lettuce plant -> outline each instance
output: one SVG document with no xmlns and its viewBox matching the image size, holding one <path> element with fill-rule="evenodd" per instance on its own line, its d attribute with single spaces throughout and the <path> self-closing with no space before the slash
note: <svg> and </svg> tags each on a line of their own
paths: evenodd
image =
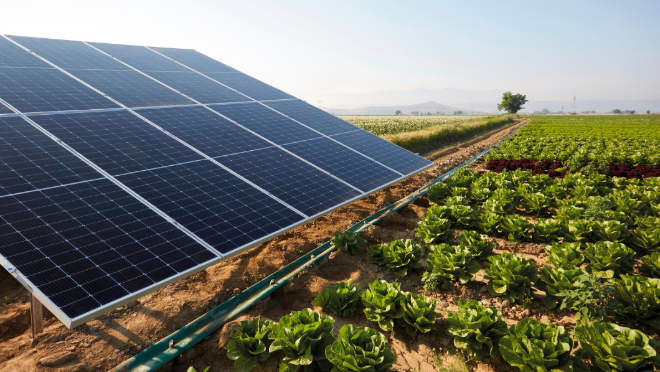
<svg viewBox="0 0 660 372">
<path fill-rule="evenodd" d="M 660 229 L 660 217 L 646 216 L 635 219 L 635 223 L 638 227 L 638 229 Z"/>
<path fill-rule="evenodd" d="M 649 214 L 650 210 L 648 203 L 635 199 L 631 194 L 631 193 L 624 190 L 618 190 L 613 193 L 609 196 L 613 199 L 612 200 L 616 205 L 618 210 L 624 213 L 632 218 L 637 218 Z"/>
<path fill-rule="evenodd" d="M 428 262 L 431 270 L 423 274 L 422 279 L 425 289 L 434 290 L 439 286 L 444 289 L 448 289 L 452 287 L 455 282 L 466 284 L 472 279 L 473 275 L 480 270 L 480 266 L 470 251 L 463 247 L 444 244 L 435 247 L 428 257 Z"/>
<path fill-rule="evenodd" d="M 409 269 L 412 269 L 421 267 L 420 260 L 422 253 L 421 247 L 411 239 L 406 239 L 404 240 L 394 240 L 390 245 L 385 247 L 383 251 L 383 261 L 386 266 L 396 272 L 400 276 L 406 276 Z"/>
<path fill-rule="evenodd" d="M 535 264 L 533 260 L 525 258 L 517 254 L 507 253 L 502 254 L 489 257 L 488 259 L 491 263 L 491 267 L 487 269 L 484 278 L 489 280 L 488 285 L 488 290 L 492 295 L 508 299 L 512 304 L 517 300 L 532 296 L 532 286 L 538 281 L 538 272 Z"/>
<path fill-rule="evenodd" d="M 415 230 L 417 236 L 426 244 L 431 244 L 449 241 L 453 236 L 454 230 L 450 229 L 451 225 L 451 221 L 449 219 L 441 218 L 436 218 L 433 216 L 427 216 L 417 224 L 420 225 Z"/>
<path fill-rule="evenodd" d="M 573 371 L 571 353 L 575 345 L 575 341 L 563 327 L 548 323 L 544 323 L 532 318 L 526 318 L 511 326 L 507 335 L 502 338 L 499 343 L 499 350 L 505 360 L 510 364 L 519 368 L 523 371 L 556 371 L 568 372 Z"/>
<path fill-rule="evenodd" d="M 450 220 L 452 221 L 452 225 L 454 225 L 460 228 L 468 228 L 473 225 L 476 218 L 476 211 L 467 205 L 453 205 L 451 208 Z"/>
<path fill-rule="evenodd" d="M 333 344 L 326 347 L 325 353 L 328 360 L 333 366 L 332 372 L 341 372 L 370 371 L 375 372 L 388 371 L 392 365 L 396 362 L 396 356 L 392 353 L 390 345 L 386 338 L 377 331 L 367 327 L 359 327 L 349 324 L 342 327 L 339 332 L 338 338 Z"/>
<path fill-rule="evenodd" d="M 347 252 L 351 254 L 357 254 L 360 250 L 364 248 L 366 244 L 366 240 L 362 238 L 360 232 L 354 232 L 349 230 L 344 232 L 335 232 L 332 242 L 334 246 L 339 248 L 343 251 Z"/>
<path fill-rule="evenodd" d="M 474 202 L 478 203 L 482 203 L 492 196 L 493 192 L 488 188 L 483 187 L 485 188 L 473 188 L 471 194 L 471 198 Z"/>
<path fill-rule="evenodd" d="M 595 241 L 602 241 L 623 242 L 630 234 L 627 228 L 627 224 L 617 221 L 610 220 L 608 221 L 594 221 L 593 224 L 592 236 L 590 237 Z M 659 232 L 658 239 L 660 239 L 660 231 Z"/>
<path fill-rule="evenodd" d="M 232 341 L 228 343 L 225 347 L 229 359 L 234 360 L 234 367 L 237 372 L 249 372 L 260 362 L 269 359 L 270 355 L 268 348 L 271 343 L 268 337 L 274 325 L 273 321 L 256 319 L 241 321 L 240 326 L 231 332 Z"/>
<path fill-rule="evenodd" d="M 409 335 L 413 335 L 419 333 L 427 333 L 432 330 L 437 330 L 436 319 L 439 314 L 435 311 L 438 301 L 432 298 L 428 298 L 423 294 L 416 295 L 409 292 L 404 294 L 400 302 L 403 309 L 403 315 L 397 319 L 397 323 L 404 328 Z"/>
<path fill-rule="evenodd" d="M 574 242 L 584 242 L 588 241 L 591 236 L 593 228 L 593 222 L 591 221 L 576 219 L 567 221 L 564 227 L 564 234 L 565 241 Z"/>
<path fill-rule="evenodd" d="M 401 304 L 404 295 L 400 288 L 400 283 L 390 283 L 380 280 L 376 280 L 369 285 L 369 289 L 363 292 L 361 298 L 364 308 L 365 316 L 370 320 L 378 323 L 380 328 L 388 332 L 392 330 L 394 326 L 394 320 L 403 316 L 404 309 Z"/>
<path fill-rule="evenodd" d="M 367 261 L 375 264 L 381 266 L 385 266 L 384 257 L 384 251 L 388 248 L 388 244 L 374 244 L 376 245 L 371 245 L 367 247 Z"/>
<path fill-rule="evenodd" d="M 557 208 L 555 219 L 566 222 L 581 219 L 585 212 L 586 209 L 572 205 L 564 205 Z"/>
<path fill-rule="evenodd" d="M 534 230 L 532 234 L 533 241 L 539 243 L 546 243 L 554 241 L 561 235 L 563 225 L 560 221 L 553 219 L 539 219 L 537 223 L 534 227 Z"/>
<path fill-rule="evenodd" d="M 320 307 L 327 312 L 331 312 L 338 316 L 353 316 L 356 310 L 356 306 L 360 298 L 362 292 L 358 284 L 349 280 L 346 282 L 340 282 L 336 284 L 331 288 L 325 288 L 320 294 L 316 294 L 312 304 Z"/>
<path fill-rule="evenodd" d="M 545 249 L 549 256 L 547 262 L 556 266 L 566 264 L 578 266 L 584 262 L 585 258 L 582 252 L 581 245 L 580 243 L 554 243 L 550 246 L 546 246 Z"/>
<path fill-rule="evenodd" d="M 660 278 L 660 252 L 656 252 L 646 256 L 641 257 L 642 264 L 640 268 L 640 272 L 645 276 L 649 278 Z"/>
<path fill-rule="evenodd" d="M 645 277 L 639 276 L 622 275 L 621 279 L 615 279 L 613 284 L 615 288 L 615 298 L 623 305 L 623 309 L 617 312 L 617 314 L 631 323 L 636 324 L 644 323 L 649 326 L 660 329 L 660 279 L 650 279 Z"/>
<path fill-rule="evenodd" d="M 643 254 L 653 252 L 660 252 L 660 228 L 647 228 L 645 229 L 639 229 L 632 234 L 631 244 L 634 249 Z"/>
<path fill-rule="evenodd" d="M 620 243 L 608 242 L 598 242 L 588 245 L 584 252 L 585 257 L 589 260 L 589 264 L 587 267 L 587 272 L 601 272 L 604 278 L 609 278 L 618 277 L 623 274 L 632 273 L 635 262 L 633 258 L 635 254 L 633 250 Z"/>
<path fill-rule="evenodd" d="M 451 188 L 443 183 L 439 183 L 430 187 L 427 192 L 427 196 L 429 200 L 433 203 L 438 204 L 443 204 L 447 197 L 451 196 Z"/>
<path fill-rule="evenodd" d="M 446 182 L 448 186 L 455 187 L 469 187 L 473 181 L 479 177 L 478 172 L 466 169 L 467 168 L 461 168 L 455 172 L 454 175 L 449 178 Z"/>
<path fill-rule="evenodd" d="M 496 248 L 496 243 L 489 241 L 487 235 L 482 235 L 475 231 L 465 231 L 459 238 L 459 244 L 471 252 L 475 259 L 485 259 L 492 254 L 493 250 Z"/>
<path fill-rule="evenodd" d="M 508 215 L 503 218 L 501 226 L 503 232 L 509 241 L 519 242 L 531 240 L 531 234 L 530 232 L 534 229 L 534 225 L 524 217 L 515 215 Z"/>
<path fill-rule="evenodd" d="M 487 212 L 494 213 L 500 215 L 506 215 L 512 213 L 514 209 L 513 201 L 505 200 L 500 199 L 495 196 L 490 197 L 483 205 L 483 209 Z"/>
<path fill-rule="evenodd" d="M 564 302 L 564 299 L 568 297 L 569 292 L 581 288 L 580 283 L 580 276 L 586 274 L 586 270 L 577 267 L 568 263 L 563 265 L 556 265 L 555 267 L 545 266 L 540 270 L 540 279 L 537 284 L 538 288 L 546 292 L 545 302 L 547 309 L 553 309 L 559 305 L 563 308 L 573 308 L 571 301 Z"/>
<path fill-rule="evenodd" d="M 464 187 L 452 187 L 451 190 L 451 195 L 454 196 L 459 196 L 467 199 L 469 195 L 469 191 L 468 188 Z"/>
<path fill-rule="evenodd" d="M 548 185 L 543 191 L 544 194 L 549 196 L 554 199 L 562 199 L 566 198 L 567 194 L 566 189 L 558 185 Z"/>
<path fill-rule="evenodd" d="M 487 235 L 491 236 L 497 234 L 501 224 L 502 218 L 500 215 L 493 213 L 486 212 L 478 216 L 476 221 L 476 225 L 481 232 Z"/>
<path fill-rule="evenodd" d="M 449 207 L 445 206 L 431 206 L 427 211 L 427 216 L 426 214 L 425 218 L 436 219 L 448 219 L 451 211 Z"/>
<path fill-rule="evenodd" d="M 449 207 L 460 206 L 467 206 L 469 205 L 469 201 L 466 197 L 460 196 L 450 196 L 452 197 L 448 197 L 445 201 L 445 205 Z"/>
<path fill-rule="evenodd" d="M 481 189 L 485 188 L 494 191 L 498 187 L 495 181 L 495 177 L 491 175 L 498 175 L 495 173 L 485 173 L 478 178 L 472 182 L 471 186 L 473 190 L 477 189 Z"/>
<path fill-rule="evenodd" d="M 487 356 L 495 357 L 499 355 L 499 342 L 501 338 L 508 333 L 506 322 L 503 320 L 501 312 L 493 307 L 485 307 L 480 301 L 472 300 L 460 299 L 457 313 L 447 312 L 449 327 L 446 333 L 450 336 L 454 337 L 454 344 L 457 348 L 466 350 L 475 354 L 478 359 Z"/>
<path fill-rule="evenodd" d="M 660 357 L 657 350 L 660 345 L 652 338 L 637 330 L 624 327 L 612 323 L 593 322 L 586 324 L 578 324 L 575 329 L 575 334 L 582 348 L 578 353 L 582 359 L 589 360 L 598 370 L 613 372 L 653 371 L 653 366 L 660 366 Z"/>
<path fill-rule="evenodd" d="M 522 199 L 522 203 L 527 213 L 533 214 L 537 216 L 543 214 L 547 214 L 552 206 L 552 202 L 550 198 L 543 194 L 538 192 L 536 193 L 529 193 L 524 195 Z"/>
<path fill-rule="evenodd" d="M 325 371 L 329 370 L 329 364 L 325 355 L 325 350 L 327 346 L 333 343 L 335 338 L 332 333 L 334 326 L 334 319 L 324 314 L 320 314 L 308 309 L 300 311 L 295 311 L 281 318 L 278 325 L 273 328 L 269 336 L 273 341 L 268 350 L 272 353 L 281 349 L 284 356 L 279 368 L 279 372 L 294 372 L 302 367 L 304 371 L 312 371 L 316 368 Z"/>
</svg>

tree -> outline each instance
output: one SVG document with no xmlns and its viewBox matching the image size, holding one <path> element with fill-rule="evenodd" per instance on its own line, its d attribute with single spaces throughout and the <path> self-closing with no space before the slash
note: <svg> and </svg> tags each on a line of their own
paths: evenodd
<svg viewBox="0 0 660 372">
<path fill-rule="evenodd" d="M 650 109 L 649 111 L 648 109 L 646 112 L 647 115 L 651 113 Z"/>
<path fill-rule="evenodd" d="M 396 110 L 395 115 L 401 115 L 402 114 L 401 110 Z"/>
<path fill-rule="evenodd" d="M 615 114 L 620 114 L 621 112 L 621 110 L 619 109 L 614 109 L 612 112 Z"/>
<path fill-rule="evenodd" d="M 503 94 L 502 104 L 501 102 L 498 106 L 498 110 L 500 111 L 504 108 L 508 113 L 513 114 L 517 113 L 521 109 L 522 109 L 524 104 L 528 102 L 526 95 L 518 94 L 512 94 L 509 90 Z"/>
<path fill-rule="evenodd" d="M 630 114 L 634 114 L 635 112 L 635 110 L 631 110 L 630 113 Z"/>
</svg>

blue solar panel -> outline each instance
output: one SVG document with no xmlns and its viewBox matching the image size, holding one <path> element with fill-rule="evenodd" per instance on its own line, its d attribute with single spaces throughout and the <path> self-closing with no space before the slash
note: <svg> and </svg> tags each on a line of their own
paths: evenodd
<svg viewBox="0 0 660 372">
<path fill-rule="evenodd" d="M 0 103 L 0 114 L 12 114 L 13 112 L 13 111 L 4 105 L 5 104 Z"/>
<path fill-rule="evenodd" d="M 116 71 L 94 70 L 76 70 L 71 72 L 73 75 L 128 107 L 166 106 L 194 104 L 195 103 L 174 91 L 143 75 L 136 71 Z"/>
<path fill-rule="evenodd" d="M 326 135 L 333 135 L 358 130 L 362 131 L 362 129 L 320 109 L 300 100 L 289 101 L 267 102 L 266 105 Z"/>
<path fill-rule="evenodd" d="M 250 101 L 250 99 L 226 87 L 195 72 L 156 72 L 152 71 L 147 73 L 152 77 L 190 97 L 204 104 L 215 103 L 240 102 Z"/>
<path fill-rule="evenodd" d="M 360 195 L 359 191 L 355 190 L 280 149 L 270 148 L 221 157 L 218 161 L 268 191 L 295 208 L 309 216 L 313 216 L 326 211 Z"/>
<path fill-rule="evenodd" d="M 22 118 L 17 116 L 0 117 L 0 196 L 28 191 L 101 178 L 101 175 L 54 141 L 39 131 Z"/>
<path fill-rule="evenodd" d="M 33 120 L 87 158 L 110 174 L 115 175 L 155 168 L 204 159 L 202 156 L 126 110 L 118 111 L 78 113 L 41 116 L 32 116 Z"/>
<path fill-rule="evenodd" d="M 20 68 L 0 67 L 0 97 L 23 113 L 53 111 L 82 110 L 96 109 L 119 108 L 116 104 L 58 70 L 54 69 L 30 68 Z"/>
<path fill-rule="evenodd" d="M 6 259 L 72 321 L 98 308 L 146 290 L 151 286 L 182 274 L 216 258 L 215 254 L 206 249 L 108 180 L 98 180 L 0 198 L 0 254 Z"/>
<path fill-rule="evenodd" d="M 141 115 L 210 157 L 215 157 L 248 151 L 273 146 L 272 144 L 251 133 L 204 107 L 195 106 L 193 107 L 179 107 L 159 109 L 151 109 L 137 110 Z"/>
<path fill-rule="evenodd" d="M 365 192 L 371 191 L 384 186 L 400 178 L 400 175 L 349 149 L 327 138 L 319 138 L 306 141 L 302 141 L 282 146 L 286 149 L 307 160 L 313 164 L 338 177 Z"/>
<path fill-rule="evenodd" d="M 230 87 L 256 100 L 267 100 L 286 99 L 295 98 L 284 92 L 249 76 L 242 73 L 213 73 L 207 72 L 205 75 Z"/>
<path fill-rule="evenodd" d="M 3 37 L 0 36 L 0 67 L 11 67 L 34 68 L 50 68 L 51 66 L 37 57 L 31 54 Z"/>
<path fill-rule="evenodd" d="M 13 36 L 9 36 L 9 38 L 29 49 L 50 62 L 65 70 L 89 69 L 104 70 L 130 70 L 130 68 L 97 51 L 80 41 L 75 41 Z"/>
<path fill-rule="evenodd" d="M 313 131 L 258 103 L 253 102 L 252 103 L 225 105 L 209 105 L 212 109 L 231 119 L 271 141 L 279 144 L 283 144 L 308 139 L 317 138 L 321 135 Z"/>
<path fill-rule="evenodd" d="M 115 44 L 95 43 L 88 43 L 117 59 L 128 64 L 133 67 L 143 72 L 158 71 L 168 71 L 189 72 L 191 70 L 176 63 L 171 60 L 156 53 L 143 46 L 136 46 Z"/>
<path fill-rule="evenodd" d="M 155 51 L 191 68 L 200 72 L 238 72 L 234 69 L 203 54 L 191 49 L 162 48 L 154 47 L 150 47 Z"/>
<path fill-rule="evenodd" d="M 122 182 L 218 250 L 223 253 L 229 253 L 245 245 L 286 228 L 302 220 L 303 217 L 223 169 L 210 161 L 206 160 L 130 174 L 116 177 Z"/>
<path fill-rule="evenodd" d="M 335 135 L 331 137 L 342 143 L 362 153 L 387 166 L 405 175 L 408 175 L 421 170 L 434 164 L 433 163 L 385 140 L 366 131 L 357 131 L 348 133 Z"/>
</svg>

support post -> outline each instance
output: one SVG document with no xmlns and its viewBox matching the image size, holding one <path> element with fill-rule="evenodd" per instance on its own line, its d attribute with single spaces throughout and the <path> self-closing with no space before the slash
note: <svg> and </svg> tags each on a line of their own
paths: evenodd
<svg viewBox="0 0 660 372">
<path fill-rule="evenodd" d="M 43 316 L 42 305 L 37 298 L 30 294 L 31 300 L 31 321 L 32 335 L 33 341 L 37 335 L 43 332 Z"/>
</svg>

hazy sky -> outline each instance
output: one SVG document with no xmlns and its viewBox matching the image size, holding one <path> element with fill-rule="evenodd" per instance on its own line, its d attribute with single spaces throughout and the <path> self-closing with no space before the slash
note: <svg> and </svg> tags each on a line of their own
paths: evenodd
<svg viewBox="0 0 660 372">
<path fill-rule="evenodd" d="M 439 89 L 450 87 L 475 90 L 501 89 L 524 93 L 538 100 L 560 100 L 575 95 L 585 99 L 660 99 L 660 1 L 515 1 L 290 1 L 146 1 L 0 0 L 0 33 L 18 35 L 130 44 L 193 48 L 296 96 L 312 101 L 331 93 L 360 93 L 380 90 Z"/>
</svg>

